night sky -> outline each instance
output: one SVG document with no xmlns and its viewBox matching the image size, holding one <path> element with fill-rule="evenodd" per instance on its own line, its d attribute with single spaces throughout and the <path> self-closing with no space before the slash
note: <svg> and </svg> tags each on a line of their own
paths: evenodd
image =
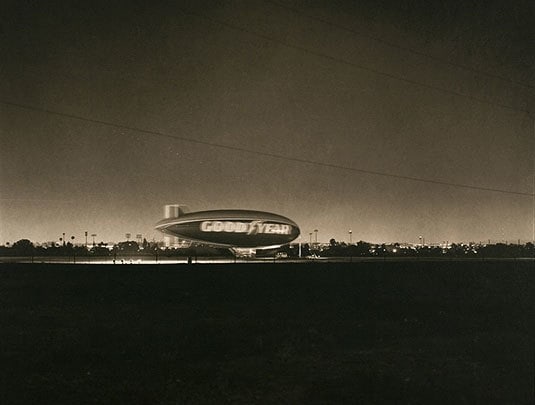
<svg viewBox="0 0 535 405">
<path fill-rule="evenodd" d="M 348 229 L 353 230 L 353 240 L 417 242 L 420 234 L 427 242 L 458 241 L 526 241 L 532 239 L 535 145 L 535 7 L 533 1 L 462 1 L 434 2 L 422 1 L 279 1 L 197 1 L 156 5 L 151 2 L 58 2 L 2 1 L 0 13 L 0 244 L 26 238 L 39 242 L 58 240 L 63 232 L 83 243 L 85 231 L 98 234 L 97 241 L 123 241 L 126 233 L 162 240 L 153 225 L 163 217 L 163 204 L 182 203 L 194 210 L 240 208 L 274 212 L 289 217 L 300 225 L 303 242 L 317 228 L 319 241 L 348 240 Z M 469 188 L 407 179 L 403 176 L 473 187 Z"/>
</svg>

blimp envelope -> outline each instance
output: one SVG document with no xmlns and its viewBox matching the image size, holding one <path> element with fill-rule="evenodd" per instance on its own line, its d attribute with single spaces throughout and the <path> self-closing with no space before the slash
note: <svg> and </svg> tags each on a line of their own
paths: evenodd
<svg viewBox="0 0 535 405">
<path fill-rule="evenodd" d="M 206 244 L 229 247 L 255 248 L 264 247 L 279 246 L 290 242 L 299 236 L 300 231 L 296 223 L 289 219 L 277 214 L 259 211 L 239 210 L 215 210 L 211 211 L 202 211 L 182 214 L 177 218 L 166 218 L 156 224 L 156 229 L 166 234 L 181 238 Z"/>
</svg>

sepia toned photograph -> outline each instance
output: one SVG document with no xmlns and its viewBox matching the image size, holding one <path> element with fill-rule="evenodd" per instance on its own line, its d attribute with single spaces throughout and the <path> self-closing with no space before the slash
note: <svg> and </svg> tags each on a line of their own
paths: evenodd
<svg viewBox="0 0 535 405">
<path fill-rule="evenodd" d="M 531 1 L 318 0 L 70 1 L 0 0 L 0 405 L 8 404 L 535 404 L 535 4 Z"/>
</svg>

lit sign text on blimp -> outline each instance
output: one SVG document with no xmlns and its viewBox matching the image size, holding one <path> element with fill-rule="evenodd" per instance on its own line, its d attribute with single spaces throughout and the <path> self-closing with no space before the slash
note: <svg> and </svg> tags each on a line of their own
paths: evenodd
<svg viewBox="0 0 535 405">
<path fill-rule="evenodd" d="M 271 246 L 279 246 L 289 243 L 300 235 L 299 228 L 295 222 L 283 216 L 269 212 L 246 210 L 209 210 L 211 211 L 180 212 L 174 216 L 167 217 L 156 225 L 156 229 L 168 235 L 209 245 L 229 247 L 255 248 Z"/>
<path fill-rule="evenodd" d="M 204 232 L 216 232 L 237 233 L 241 233 L 249 235 L 262 234 L 267 234 L 290 235 L 292 231 L 292 225 L 273 223 L 255 220 L 250 222 L 226 221 L 203 221 L 200 225 L 200 230 Z"/>
</svg>

